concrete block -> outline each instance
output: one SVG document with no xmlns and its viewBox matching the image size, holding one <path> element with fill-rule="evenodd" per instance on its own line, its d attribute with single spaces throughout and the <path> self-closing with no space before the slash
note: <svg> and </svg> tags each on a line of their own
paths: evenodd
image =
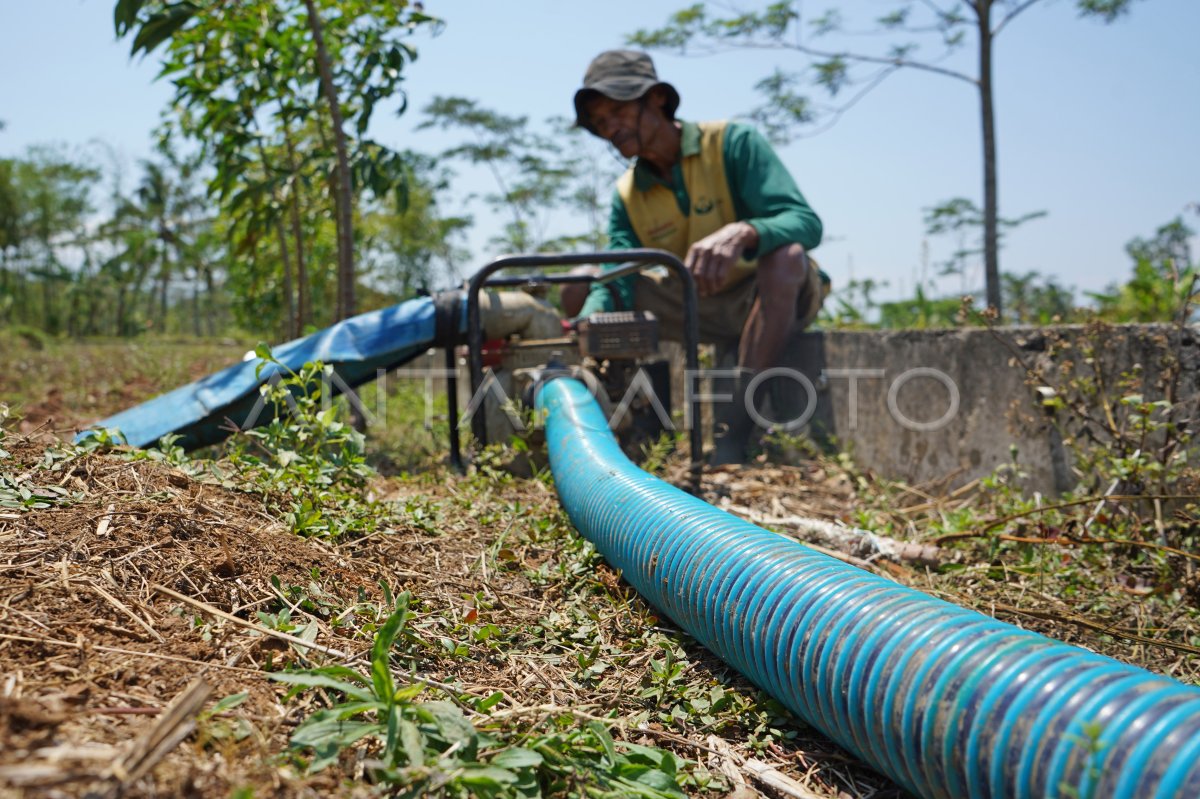
<svg viewBox="0 0 1200 799">
<path fill-rule="evenodd" d="M 1200 398 L 1200 335 L 1195 328 L 1177 328 L 1167 325 L 1126 325 L 1091 332 L 1081 327 L 874 331 L 817 331 L 798 334 L 789 341 L 784 365 L 804 376 L 791 378 L 793 404 L 779 421 L 804 421 L 803 430 L 817 440 L 849 451 L 861 467 L 913 484 L 939 481 L 946 488 L 962 485 L 1011 460 L 1014 446 L 1020 466 L 1028 475 L 1028 489 L 1060 494 L 1077 483 L 1068 448 L 1047 417 L 1022 365 L 1038 365 L 1049 372 L 1071 357 L 1075 374 L 1090 375 L 1098 369 L 1112 398 L 1120 397 L 1119 376 L 1140 365 L 1148 398 L 1170 354 L 1178 356 L 1177 402 Z M 1084 363 L 1079 350 L 1091 341 L 1097 363 Z M 816 391 L 817 405 L 809 409 L 807 379 Z M 1066 344 L 1072 345 L 1064 354 L 1051 354 Z"/>
</svg>

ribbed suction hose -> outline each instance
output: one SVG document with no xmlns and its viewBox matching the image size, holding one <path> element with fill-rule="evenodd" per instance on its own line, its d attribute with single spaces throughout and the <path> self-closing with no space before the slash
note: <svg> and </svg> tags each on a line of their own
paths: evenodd
<svg viewBox="0 0 1200 799">
<path fill-rule="evenodd" d="M 555 379 L 542 387 L 537 405 L 547 411 L 547 442 L 558 493 L 573 523 L 640 594 L 682 628 L 817 729 L 907 789 L 923 797 L 1116 797 L 1130 799 L 1200 798 L 1200 690 L 966 610 L 850 566 L 718 510 L 640 470 L 624 457 L 587 387 L 574 379 Z"/>
</svg>

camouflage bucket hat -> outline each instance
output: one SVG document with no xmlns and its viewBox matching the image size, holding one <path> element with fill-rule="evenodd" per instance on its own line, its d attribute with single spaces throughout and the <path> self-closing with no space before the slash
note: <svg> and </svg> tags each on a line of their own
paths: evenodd
<svg viewBox="0 0 1200 799">
<path fill-rule="evenodd" d="M 652 59 L 645 53 L 627 50 L 614 50 L 601 53 L 588 66 L 581 89 L 576 92 L 574 98 L 577 125 L 594 133 L 586 118 L 584 106 L 590 97 L 599 94 L 617 101 L 628 101 L 640 98 L 657 85 L 667 89 L 668 97 L 664 110 L 671 119 L 680 103 L 680 97 L 677 91 L 671 84 L 658 80 Z"/>
</svg>

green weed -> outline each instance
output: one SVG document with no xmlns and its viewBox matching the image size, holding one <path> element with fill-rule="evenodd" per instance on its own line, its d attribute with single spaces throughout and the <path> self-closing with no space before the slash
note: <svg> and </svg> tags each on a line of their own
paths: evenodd
<svg viewBox="0 0 1200 799">
<path fill-rule="evenodd" d="M 333 369 L 319 362 L 306 364 L 294 373 L 272 358 L 265 345 L 255 351 L 262 360 L 258 373 L 271 366 L 282 371 L 261 387 L 261 394 L 275 413 L 269 424 L 242 432 L 231 440 L 225 460 L 241 481 L 258 487 L 269 501 L 279 502 L 283 518 L 292 530 L 302 535 L 335 539 L 348 534 L 364 534 L 374 531 L 381 520 L 388 516 L 387 509 L 365 497 L 365 485 L 375 473 L 365 460 L 365 437 L 347 422 L 343 411 L 330 397 Z"/>
<path fill-rule="evenodd" d="M 197 737 L 201 745 L 211 742 L 227 741 L 240 741 L 253 734 L 253 727 L 247 719 L 240 717 L 229 717 L 228 713 L 243 704 L 250 696 L 245 692 L 239 692 L 225 697 L 197 714 Z"/>
<path fill-rule="evenodd" d="M 39 510 L 72 503 L 82 498 L 82 494 L 56 485 L 40 485 L 33 482 L 28 474 L 19 476 L 0 472 L 0 508 L 24 511 Z"/>
<path fill-rule="evenodd" d="M 481 715 L 504 699 L 498 692 L 467 706 L 455 695 L 454 701 L 421 699 L 428 688 L 421 682 L 396 683 L 391 662 L 393 650 L 413 616 L 409 593 L 396 596 L 396 607 L 375 634 L 367 674 L 340 665 L 273 674 L 270 678 L 291 685 L 287 698 L 315 689 L 325 694 L 329 705 L 310 714 L 294 731 L 290 740 L 293 751 L 311 754 L 306 767 L 310 773 L 326 769 L 352 749 L 365 745 L 371 756 L 367 762 L 373 781 L 388 786 L 395 796 L 498 797 L 533 797 L 575 794 L 582 788 L 591 796 L 637 796 L 655 799 L 683 796 L 676 779 L 679 764 L 668 751 L 615 741 L 604 726 L 594 720 L 579 728 L 542 734 L 480 730 L 465 716 L 464 706 Z"/>
<path fill-rule="evenodd" d="M 71 456 L 57 448 L 52 448 L 45 451 L 42 458 L 33 470 L 25 470 L 22 474 L 0 471 L 0 509 L 23 511 L 39 510 L 71 504 L 82 499 L 82 493 L 68 489 L 63 486 L 35 479 L 37 472 L 58 471 L 61 462 Z M 10 453 L 2 447 L 8 434 L 5 427 L 12 415 L 9 405 L 0 403 L 0 461 L 10 458 Z"/>
</svg>

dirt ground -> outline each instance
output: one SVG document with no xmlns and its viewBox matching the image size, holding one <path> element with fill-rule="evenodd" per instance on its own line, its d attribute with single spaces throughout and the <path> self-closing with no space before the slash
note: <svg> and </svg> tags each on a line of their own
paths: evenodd
<svg viewBox="0 0 1200 799">
<path fill-rule="evenodd" d="M 17 424 L 18 432 L 52 432 L 64 438 L 104 417 L 160 394 L 163 388 L 188 383 L 238 361 L 250 344 L 231 340 L 207 341 L 159 339 L 135 340 L 98 340 L 85 343 L 53 342 L 45 347 L 34 347 L 0 331 L 0 351 L 4 356 L 4 368 L 0 370 L 0 400 L 9 404 L 20 418 Z"/>
<path fill-rule="evenodd" d="M 264 659 L 291 657 L 273 641 L 215 616 L 205 616 L 205 606 L 244 616 L 273 599 L 272 574 L 285 584 L 304 583 L 314 571 L 349 596 L 371 584 L 341 556 L 291 535 L 251 497 L 201 484 L 162 464 L 129 462 L 101 455 L 84 457 L 61 477 L 63 487 L 78 493 L 78 503 L 18 515 L 0 513 L 0 658 L 6 666 L 0 693 L 0 738 L 9 790 L 34 789 L 47 795 L 73 795 L 115 786 L 140 776 L 135 764 L 164 707 L 191 684 L 202 679 L 216 698 L 249 690 L 248 707 L 265 726 L 258 746 L 265 745 L 284 718 L 275 712 L 275 692 L 260 674 Z M 189 758 L 184 750 L 171 753 L 149 781 L 157 795 L 228 795 L 227 787 L 210 792 L 213 779 L 224 787 L 257 761 L 226 752 L 214 758 Z M 19 469 L 40 453 L 31 447 L 13 453 Z M 189 598 L 181 603 L 168 592 Z"/>
<path fill-rule="evenodd" d="M 352 773 L 332 770 L 310 778 L 280 754 L 303 709 L 283 701 L 284 689 L 266 679 L 263 671 L 320 657 L 353 664 L 370 645 L 319 613 L 306 612 L 284 596 L 288 586 L 303 586 L 328 609 L 379 600 L 381 581 L 467 615 L 485 611 L 503 629 L 529 628 L 572 591 L 569 579 L 533 586 L 524 575 L 558 555 L 470 512 L 473 503 L 450 480 L 382 481 L 376 488 L 386 500 L 403 503 L 419 496 L 427 511 L 423 521 L 341 547 L 299 538 L 263 510 L 262 498 L 198 481 L 163 463 L 88 454 L 61 470 L 56 482 L 75 499 L 65 506 L 0 514 L 0 724 L 0 796 L 225 796 L 251 785 L 255 796 L 357 795 Z M 573 664 L 539 656 L 537 646 L 515 645 L 508 653 L 465 659 L 431 658 L 425 665 L 427 680 L 453 683 L 466 693 L 504 692 L 515 707 L 610 708 L 639 681 L 651 652 L 623 663 L 624 673 L 583 697 L 572 683 Z M 857 496 L 849 477 L 815 463 L 798 467 L 764 465 L 707 472 L 701 494 L 718 506 L 781 518 L 795 513 L 832 520 L 849 518 Z M 798 736 L 759 753 L 815 796 L 888 796 L 898 791 L 797 722 Z M 1135 645 L 1069 623 L 1072 613 L 1046 614 L 1046 598 L 1031 595 L 1026 612 L 1015 606 L 1009 619 L 1195 681 L 1195 657 L 1187 652 Z M 288 604 L 318 623 L 315 643 L 329 650 L 321 656 L 265 633 L 257 610 L 276 610 Z M 512 481 L 497 494 L 501 502 L 524 506 L 524 516 L 559 513 L 552 492 L 539 481 Z M 712 746 L 695 730 L 649 726 L 643 736 L 691 758 L 703 758 Z M 928 570 L 900 563 L 862 563 L 895 579 L 946 595 L 948 589 Z M 9 470 L 27 470 L 45 456 L 45 440 L 9 438 Z M 689 663 L 695 676 L 739 685 L 740 679 L 695 645 Z M 950 598 L 985 610 L 1013 597 L 980 581 L 974 591 L 957 590 Z M 235 709 L 193 719 L 196 710 L 244 692 L 248 697 Z M 172 703 L 202 684 L 208 700 L 191 704 L 192 715 L 174 715 Z M 619 577 L 601 563 L 587 579 L 620 587 Z M 505 560 L 521 567 L 488 571 L 486 554 Z M 728 744 L 735 751 L 746 746 L 731 729 Z M 623 620 L 613 619 L 612 635 L 620 637 Z"/>
<path fill-rule="evenodd" d="M 688 638 L 682 642 L 686 686 L 721 686 L 743 698 L 740 713 L 709 727 L 684 717 L 666 723 L 644 696 L 654 653 L 648 635 L 680 635 L 572 535 L 548 482 L 536 479 L 463 480 L 442 469 L 372 482 L 371 497 L 394 505 L 396 522 L 387 529 L 340 544 L 295 536 L 260 494 L 194 476 L 162 462 L 95 453 L 56 461 L 57 432 L 124 404 L 145 387 L 135 379 L 114 378 L 93 389 L 106 395 L 89 405 L 52 382 L 27 392 L 26 419 L 1 444 L 0 475 L 15 483 L 36 483 L 55 500 L 42 507 L 0 510 L 0 797 L 307 797 L 375 795 L 360 758 L 311 776 L 288 748 L 289 734 L 313 708 L 312 698 L 293 698 L 266 674 L 287 666 L 337 663 L 362 668 L 370 648 L 371 622 L 387 591 L 419 597 L 417 631 L 436 644 L 411 666 L 411 678 L 467 696 L 505 695 L 501 716 L 510 720 L 566 714 L 616 720 L 623 739 L 663 747 L 710 768 L 751 758 L 769 765 L 796 793 L 779 793 L 751 779 L 752 788 L 767 796 L 892 797 L 901 791 L 794 718 L 764 710 L 755 688 Z M 988 519 L 978 484 L 951 492 L 940 486 L 888 486 L 837 461 L 816 458 L 785 466 L 765 462 L 705 471 L 699 493 L 711 503 L 899 582 L 1014 623 L 1189 682 L 1200 683 L 1200 635 L 1191 555 L 1168 568 L 1143 562 L 1138 542 L 1083 550 L 1037 527 L 1037 515 L 1004 524 L 1011 537 L 1041 536 L 1043 543 L 1007 550 L 969 530 L 957 538 L 936 533 L 967 511 Z M 796 520 L 814 519 L 854 526 L 869 518 L 888 525 L 901 540 L 901 556 L 887 557 L 822 539 Z M 582 621 L 615 654 L 610 669 L 584 686 L 576 660 L 583 644 L 573 632 Z M 182 374 L 211 368 L 206 355 L 176 366 Z M 672 461 L 663 477 L 685 483 L 686 465 Z M 727 784 L 713 795 L 745 797 Z M 597 591 L 612 600 L 602 608 L 592 604 Z"/>
<path fill-rule="evenodd" d="M 449 481 L 381 481 L 378 490 L 397 503 L 418 495 L 438 518 L 341 547 L 299 538 L 263 511 L 260 497 L 200 482 L 165 464 L 95 454 L 82 457 L 56 477 L 74 499 L 66 506 L 0 514 L 0 659 L 6 665 L 0 687 L 0 796 L 224 796 L 249 785 L 257 796 L 357 795 L 352 775 L 333 769 L 313 778 L 279 755 L 304 709 L 283 701 L 284 688 L 266 679 L 264 671 L 315 660 L 354 663 L 370 645 L 319 614 L 304 614 L 318 622 L 316 643 L 340 654 L 318 656 L 264 633 L 256 610 L 275 610 L 288 603 L 280 587 L 303 586 L 329 609 L 380 601 L 380 581 L 466 615 L 483 613 L 502 629 L 530 629 L 573 590 L 570 578 L 533 586 L 524 575 L 558 558 L 551 545 L 541 546 L 471 516 L 471 502 Z M 545 645 L 533 640 L 478 658 L 429 658 L 424 677 L 479 695 L 502 690 L 515 708 L 568 707 L 598 713 L 638 687 L 653 651 L 631 658 L 591 696 L 582 696 L 572 680 L 573 660 L 546 656 Z M 799 724 L 800 738 L 768 748 L 777 766 L 831 796 L 888 795 L 887 783 Z M 523 505 L 527 515 L 560 513 L 552 492 L 539 481 L 512 481 L 497 495 L 500 503 Z M 652 724 L 640 734 L 649 742 L 678 749 L 683 757 L 702 758 L 709 752 L 705 736 Z M 224 697 L 249 694 L 236 709 L 195 721 L 172 713 L 174 702 L 202 683 L 208 700 L 191 706 L 192 714 Z M 690 679 L 747 685 L 699 646 L 692 645 Z M 45 440 L 7 439 L 10 470 L 28 469 L 44 457 Z M 612 570 L 601 564 L 583 578 L 622 592 L 630 603 L 641 603 Z M 831 512 L 847 499 L 845 486 L 806 492 L 812 502 Z M 779 485 L 779 468 L 759 476 L 744 473 L 738 480 Z M 489 551 L 513 566 L 495 572 L 482 565 Z M 727 474 L 716 473 L 709 486 L 714 495 L 728 489 Z M 610 635 L 619 639 L 628 620 L 614 619 Z M 731 731 L 730 747 L 745 748 Z M 807 478 L 796 472 L 789 487 Z M 642 605 L 630 618 L 650 612 Z"/>
</svg>

